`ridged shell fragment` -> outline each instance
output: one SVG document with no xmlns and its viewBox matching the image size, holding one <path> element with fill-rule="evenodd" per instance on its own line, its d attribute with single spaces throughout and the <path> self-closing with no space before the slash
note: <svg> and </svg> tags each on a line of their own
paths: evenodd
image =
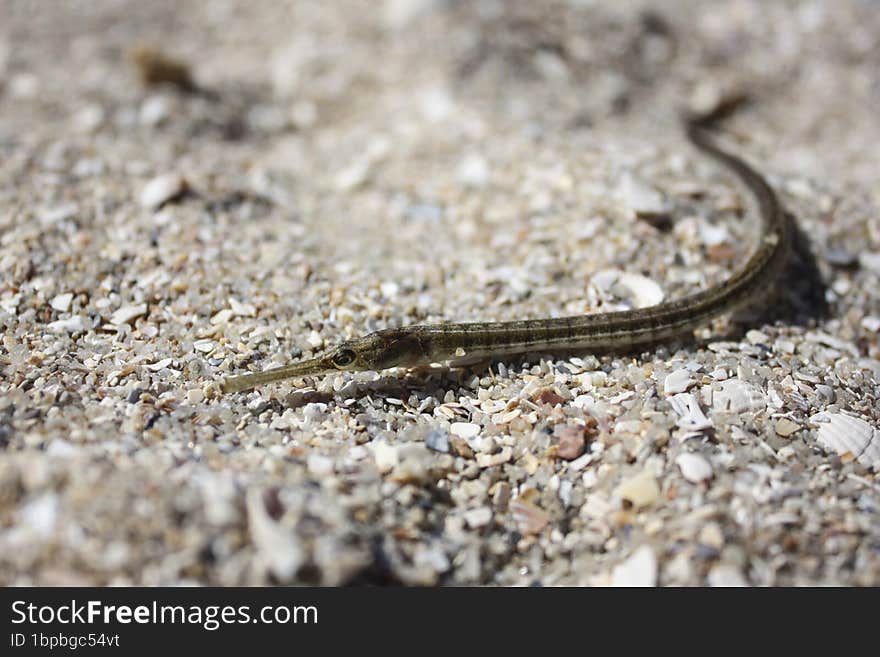
<svg viewBox="0 0 880 657">
<path fill-rule="evenodd" d="M 678 426 L 689 431 L 699 431 L 713 427 L 712 422 L 705 416 L 701 409 L 697 398 L 691 393 L 678 393 L 669 398 L 670 404 L 675 412 L 679 415 Z"/>
<path fill-rule="evenodd" d="M 870 466 L 880 461 L 880 431 L 864 420 L 841 413 L 828 413 L 822 412 L 811 417 L 811 421 L 819 425 L 817 440 L 824 448 L 837 454 L 842 457 L 849 455 L 863 465 Z"/>
<path fill-rule="evenodd" d="M 732 378 L 722 383 L 719 388 L 713 391 L 712 400 L 713 411 L 737 414 L 752 411 L 759 411 L 766 408 L 766 400 L 763 391 L 752 384 L 737 378 Z"/>
</svg>

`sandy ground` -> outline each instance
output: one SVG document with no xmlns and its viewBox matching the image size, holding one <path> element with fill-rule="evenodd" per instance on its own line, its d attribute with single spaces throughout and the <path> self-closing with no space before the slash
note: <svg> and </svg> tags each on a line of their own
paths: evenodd
<svg viewBox="0 0 880 657">
<path fill-rule="evenodd" d="M 880 141 L 880 12 L 872 2 L 461 2 L 434 0 L 245 2 L 0 1 L 0 584 L 214 584 L 775 585 L 880 583 L 880 206 L 876 146 Z M 754 241 L 753 223 L 728 178 L 688 149 L 672 120 L 681 105 L 708 106 L 737 96 L 747 101 L 723 126 L 724 142 L 766 175 L 803 233 L 785 274 L 748 314 L 715 322 L 691 337 L 630 354 L 552 354 L 455 367 L 335 375 L 269 385 L 249 393 L 220 395 L 220 377 L 278 365 L 372 330 L 411 323 L 558 316 L 623 308 L 687 294 L 721 281 L 745 260 Z M 145 45 L 187 64 L 193 85 L 145 84 L 131 53 Z"/>
</svg>

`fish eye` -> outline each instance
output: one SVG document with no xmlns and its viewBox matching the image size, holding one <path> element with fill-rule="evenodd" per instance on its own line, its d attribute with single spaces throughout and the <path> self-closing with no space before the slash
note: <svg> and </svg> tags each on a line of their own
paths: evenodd
<svg viewBox="0 0 880 657">
<path fill-rule="evenodd" d="M 350 349 L 343 349 L 333 356 L 332 361 L 335 366 L 340 367 L 344 367 L 351 364 L 355 359 L 356 355 L 355 352 Z"/>
</svg>

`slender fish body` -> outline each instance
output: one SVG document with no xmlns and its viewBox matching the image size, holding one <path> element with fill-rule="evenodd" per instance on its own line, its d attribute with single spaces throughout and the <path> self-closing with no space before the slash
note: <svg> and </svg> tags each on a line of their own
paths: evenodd
<svg viewBox="0 0 880 657">
<path fill-rule="evenodd" d="M 766 291 L 784 264 L 792 233 L 789 217 L 781 208 L 773 191 L 762 177 L 742 160 L 718 147 L 709 136 L 709 117 L 683 119 L 685 135 L 696 148 L 731 172 L 743 190 L 760 223 L 760 238 L 756 249 L 741 269 L 717 286 L 689 296 L 650 307 L 609 313 L 546 319 L 418 325 L 379 331 L 344 343 L 316 358 L 261 372 L 227 378 L 223 383 L 224 392 L 232 392 L 283 379 L 338 370 L 380 370 L 397 366 L 409 366 L 474 357 L 487 357 L 540 351 L 619 349 L 667 339 L 698 327 L 710 318 L 742 307 Z"/>
</svg>

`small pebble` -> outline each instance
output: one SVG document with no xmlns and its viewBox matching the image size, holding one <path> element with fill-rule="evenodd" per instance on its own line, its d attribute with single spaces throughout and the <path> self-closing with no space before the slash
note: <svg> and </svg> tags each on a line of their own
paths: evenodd
<svg viewBox="0 0 880 657">
<path fill-rule="evenodd" d="M 215 348 L 215 344 L 212 340 L 208 339 L 202 339 L 196 340 L 193 344 L 193 348 L 198 351 L 204 353 L 210 353 Z"/>
<path fill-rule="evenodd" d="M 450 427 L 450 431 L 453 435 L 466 440 L 474 438 L 480 433 L 481 428 L 478 424 L 459 422 L 453 422 Z"/>
<path fill-rule="evenodd" d="M 331 475 L 334 471 L 334 464 L 333 459 L 316 453 L 311 453 L 307 459 L 307 468 L 310 474 L 320 477 Z"/>
<path fill-rule="evenodd" d="M 802 427 L 787 418 L 780 418 L 775 425 L 775 431 L 777 435 L 784 437 L 788 437 L 799 430 Z"/>
<path fill-rule="evenodd" d="M 703 526 L 699 533 L 698 539 L 701 544 L 711 547 L 717 550 L 721 550 L 725 543 L 723 531 L 717 522 L 710 522 Z"/>
<path fill-rule="evenodd" d="M 466 440 L 458 436 L 454 436 L 449 440 L 450 444 L 457 455 L 467 459 L 475 459 L 475 454 L 473 450 L 469 445 Z"/>
<path fill-rule="evenodd" d="M 171 106 L 169 101 L 165 96 L 159 95 L 154 95 L 146 99 L 141 106 L 139 113 L 139 120 L 141 124 L 148 126 L 157 126 L 164 122 L 170 117 L 171 111 Z"/>
<path fill-rule="evenodd" d="M 585 431 L 583 427 L 577 426 L 567 426 L 560 431 L 556 454 L 560 458 L 570 461 L 578 458 L 583 453 L 585 446 Z"/>
<path fill-rule="evenodd" d="M 479 507 L 465 512 L 464 519 L 469 528 L 475 529 L 488 525 L 492 518 L 492 510 L 488 507 Z"/>
<path fill-rule="evenodd" d="M 482 468 L 494 467 L 510 461 L 512 457 L 512 451 L 509 447 L 505 447 L 496 454 L 482 453 L 476 455 L 476 461 L 478 466 Z"/>
<path fill-rule="evenodd" d="M 472 154 L 465 157 L 460 163 L 456 172 L 456 176 L 459 182 L 467 187 L 478 188 L 483 187 L 487 182 L 489 178 L 489 167 L 487 161 L 481 156 L 476 154 Z"/>
<path fill-rule="evenodd" d="M 73 124 L 76 130 L 87 134 L 97 132 L 104 122 L 106 117 L 106 112 L 102 106 L 95 104 L 90 104 L 83 107 L 75 113 L 73 120 Z"/>
<path fill-rule="evenodd" d="M 525 499 L 517 498 L 510 503 L 509 507 L 518 529 L 522 535 L 539 534 L 549 523 L 549 515 L 542 509 Z"/>
<path fill-rule="evenodd" d="M 864 251 L 859 256 L 859 263 L 861 267 L 870 271 L 876 274 L 880 274 L 880 252 L 872 252 Z"/>
<path fill-rule="evenodd" d="M 794 343 L 788 340 L 777 340 L 774 346 L 777 350 L 783 353 L 789 354 L 793 354 L 795 351 L 795 347 Z"/>
<path fill-rule="evenodd" d="M 307 341 L 311 348 L 316 349 L 320 349 L 324 344 L 324 338 L 316 331 L 311 331 L 307 338 Z"/>
<path fill-rule="evenodd" d="M 862 319 L 861 324 L 862 327 L 871 332 L 877 333 L 880 332 L 880 317 L 874 316 L 867 316 Z"/>
<path fill-rule="evenodd" d="M 197 388 L 193 388 L 187 392 L 186 398 L 190 404 L 198 404 L 202 402 L 205 397 L 204 393 L 201 389 Z"/>
<path fill-rule="evenodd" d="M 234 298 L 229 298 L 229 304 L 231 309 L 235 316 L 244 317 L 252 317 L 256 315 L 256 310 L 254 305 L 240 302 Z"/>
<path fill-rule="evenodd" d="M 746 334 L 746 339 L 749 343 L 754 345 L 761 344 L 766 344 L 770 341 L 769 337 L 765 334 L 757 330 L 749 330 Z"/>
<path fill-rule="evenodd" d="M 425 443 L 428 448 L 438 452 L 445 453 L 449 453 L 449 438 L 448 433 L 442 430 L 432 430 L 425 436 Z"/>
<path fill-rule="evenodd" d="M 73 293 L 61 293 L 63 294 L 56 295 L 50 302 L 51 307 L 60 312 L 66 312 L 70 307 L 73 297 Z"/>
<path fill-rule="evenodd" d="M 51 536 L 55 528 L 59 511 L 59 497 L 52 493 L 46 493 L 22 506 L 18 514 L 21 525 L 27 528 L 43 538 L 47 538 Z"/>
<path fill-rule="evenodd" d="M 511 498 L 512 490 L 510 484 L 504 481 L 501 481 L 496 483 L 490 491 L 492 494 L 492 503 L 494 507 L 500 511 L 505 511 L 507 508 Z"/>
<path fill-rule="evenodd" d="M 621 179 L 616 191 L 616 195 L 622 204 L 638 216 L 648 217 L 668 214 L 671 206 L 661 193 L 651 186 L 627 172 Z"/>
<path fill-rule="evenodd" d="M 535 397 L 536 401 L 542 404 L 553 406 L 565 403 L 565 398 L 561 396 L 553 390 L 549 388 L 545 388 L 538 393 Z"/>
</svg>

